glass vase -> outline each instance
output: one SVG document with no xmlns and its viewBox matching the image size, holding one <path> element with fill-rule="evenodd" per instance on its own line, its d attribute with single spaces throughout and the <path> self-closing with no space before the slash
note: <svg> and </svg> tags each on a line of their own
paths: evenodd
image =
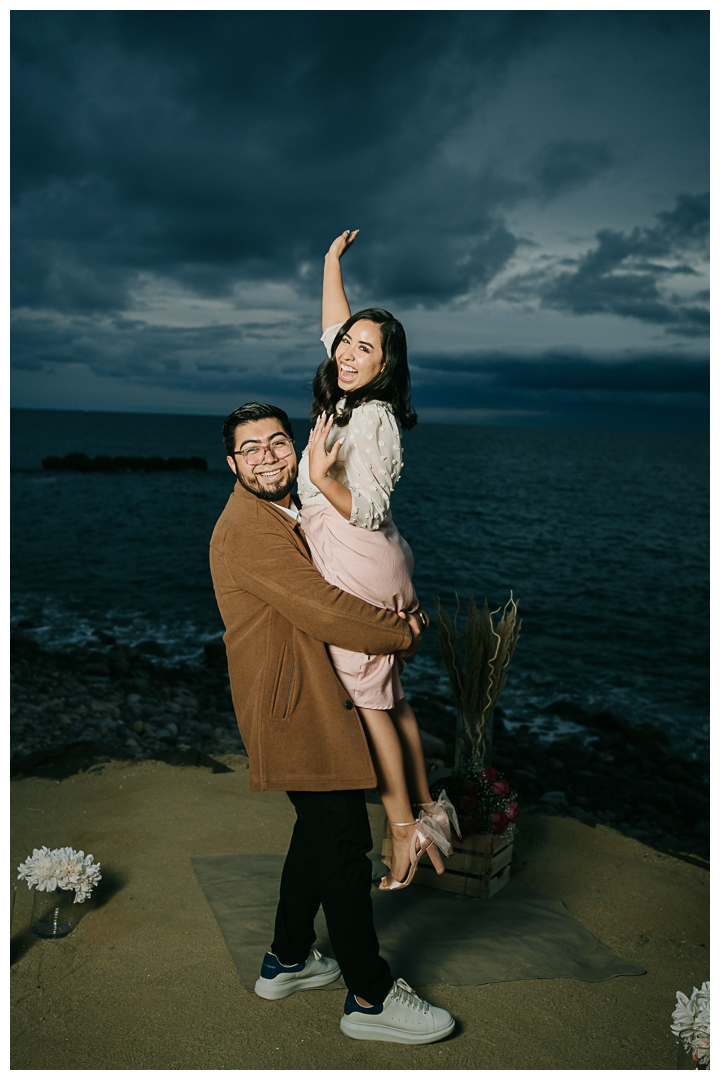
<svg viewBox="0 0 720 1080">
<path fill-rule="evenodd" d="M 37 938 L 51 940 L 63 938 L 72 932 L 77 922 L 77 909 L 79 905 L 74 904 L 75 891 L 58 889 L 48 892 L 35 889 L 33 895 L 33 903 L 30 924 L 31 933 Z"/>
<path fill-rule="evenodd" d="M 677 1069 L 684 1070 L 691 1070 L 700 1071 L 707 1070 L 709 1066 L 698 1064 L 697 1058 L 681 1039 L 678 1044 Z"/>
</svg>

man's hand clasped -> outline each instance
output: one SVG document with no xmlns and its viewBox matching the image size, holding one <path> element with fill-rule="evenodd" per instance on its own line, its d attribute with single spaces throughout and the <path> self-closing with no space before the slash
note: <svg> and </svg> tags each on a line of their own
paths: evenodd
<svg viewBox="0 0 720 1080">
<path fill-rule="evenodd" d="M 397 654 L 403 658 L 407 658 L 413 655 L 417 650 L 421 643 L 423 633 L 429 624 L 429 618 L 423 608 L 411 613 L 401 611 L 398 613 L 400 617 L 407 621 L 412 637 L 411 645 L 405 650 Z"/>
</svg>

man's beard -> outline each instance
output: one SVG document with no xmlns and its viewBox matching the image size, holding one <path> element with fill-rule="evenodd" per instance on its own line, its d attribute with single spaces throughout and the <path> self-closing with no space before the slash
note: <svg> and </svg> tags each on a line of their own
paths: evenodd
<svg viewBox="0 0 720 1080">
<path fill-rule="evenodd" d="M 262 485 L 259 481 L 256 481 L 257 486 L 251 486 L 241 475 L 237 474 L 237 478 L 244 488 L 262 500 L 273 502 L 280 502 L 290 493 L 297 477 L 297 468 L 294 470 L 289 470 L 288 475 L 284 481 L 273 487 L 267 488 Z"/>
</svg>

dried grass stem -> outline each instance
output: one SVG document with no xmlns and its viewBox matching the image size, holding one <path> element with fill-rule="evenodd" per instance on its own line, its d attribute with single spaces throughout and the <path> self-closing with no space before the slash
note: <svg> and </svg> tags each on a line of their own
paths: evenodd
<svg viewBox="0 0 720 1080">
<path fill-rule="evenodd" d="M 472 595 L 470 597 L 464 634 L 465 662 L 463 670 L 460 636 L 457 623 L 460 610 L 459 598 L 456 592 L 456 611 L 452 620 L 436 598 L 438 622 L 438 636 L 442 659 L 450 681 L 451 691 L 461 718 L 456 759 L 483 765 L 488 753 L 487 734 L 488 724 L 504 687 L 522 623 L 517 620 L 517 605 L 512 596 L 504 607 L 490 612 L 486 598 L 480 613 Z M 492 619 L 502 611 L 496 626 Z"/>
</svg>

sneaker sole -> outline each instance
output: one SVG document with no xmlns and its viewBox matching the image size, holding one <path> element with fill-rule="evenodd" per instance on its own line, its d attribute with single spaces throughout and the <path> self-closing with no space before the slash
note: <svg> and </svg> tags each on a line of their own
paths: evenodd
<svg viewBox="0 0 720 1080">
<path fill-rule="evenodd" d="M 320 974 L 301 980 L 299 979 L 278 984 L 273 980 L 267 980 L 261 977 L 257 979 L 254 990 L 257 995 L 268 1000 L 279 1000 L 299 991 L 322 987 L 330 984 L 338 980 L 341 974 L 339 967 L 336 972 Z"/>
<path fill-rule="evenodd" d="M 348 1017 L 343 1016 L 340 1022 L 341 1031 L 348 1037 L 359 1040 L 383 1041 L 417 1045 L 430 1043 L 444 1039 L 454 1030 L 455 1024 L 454 1018 L 445 1028 L 423 1034 L 415 1034 L 393 1027 L 377 1025 L 353 1023 Z"/>
</svg>

